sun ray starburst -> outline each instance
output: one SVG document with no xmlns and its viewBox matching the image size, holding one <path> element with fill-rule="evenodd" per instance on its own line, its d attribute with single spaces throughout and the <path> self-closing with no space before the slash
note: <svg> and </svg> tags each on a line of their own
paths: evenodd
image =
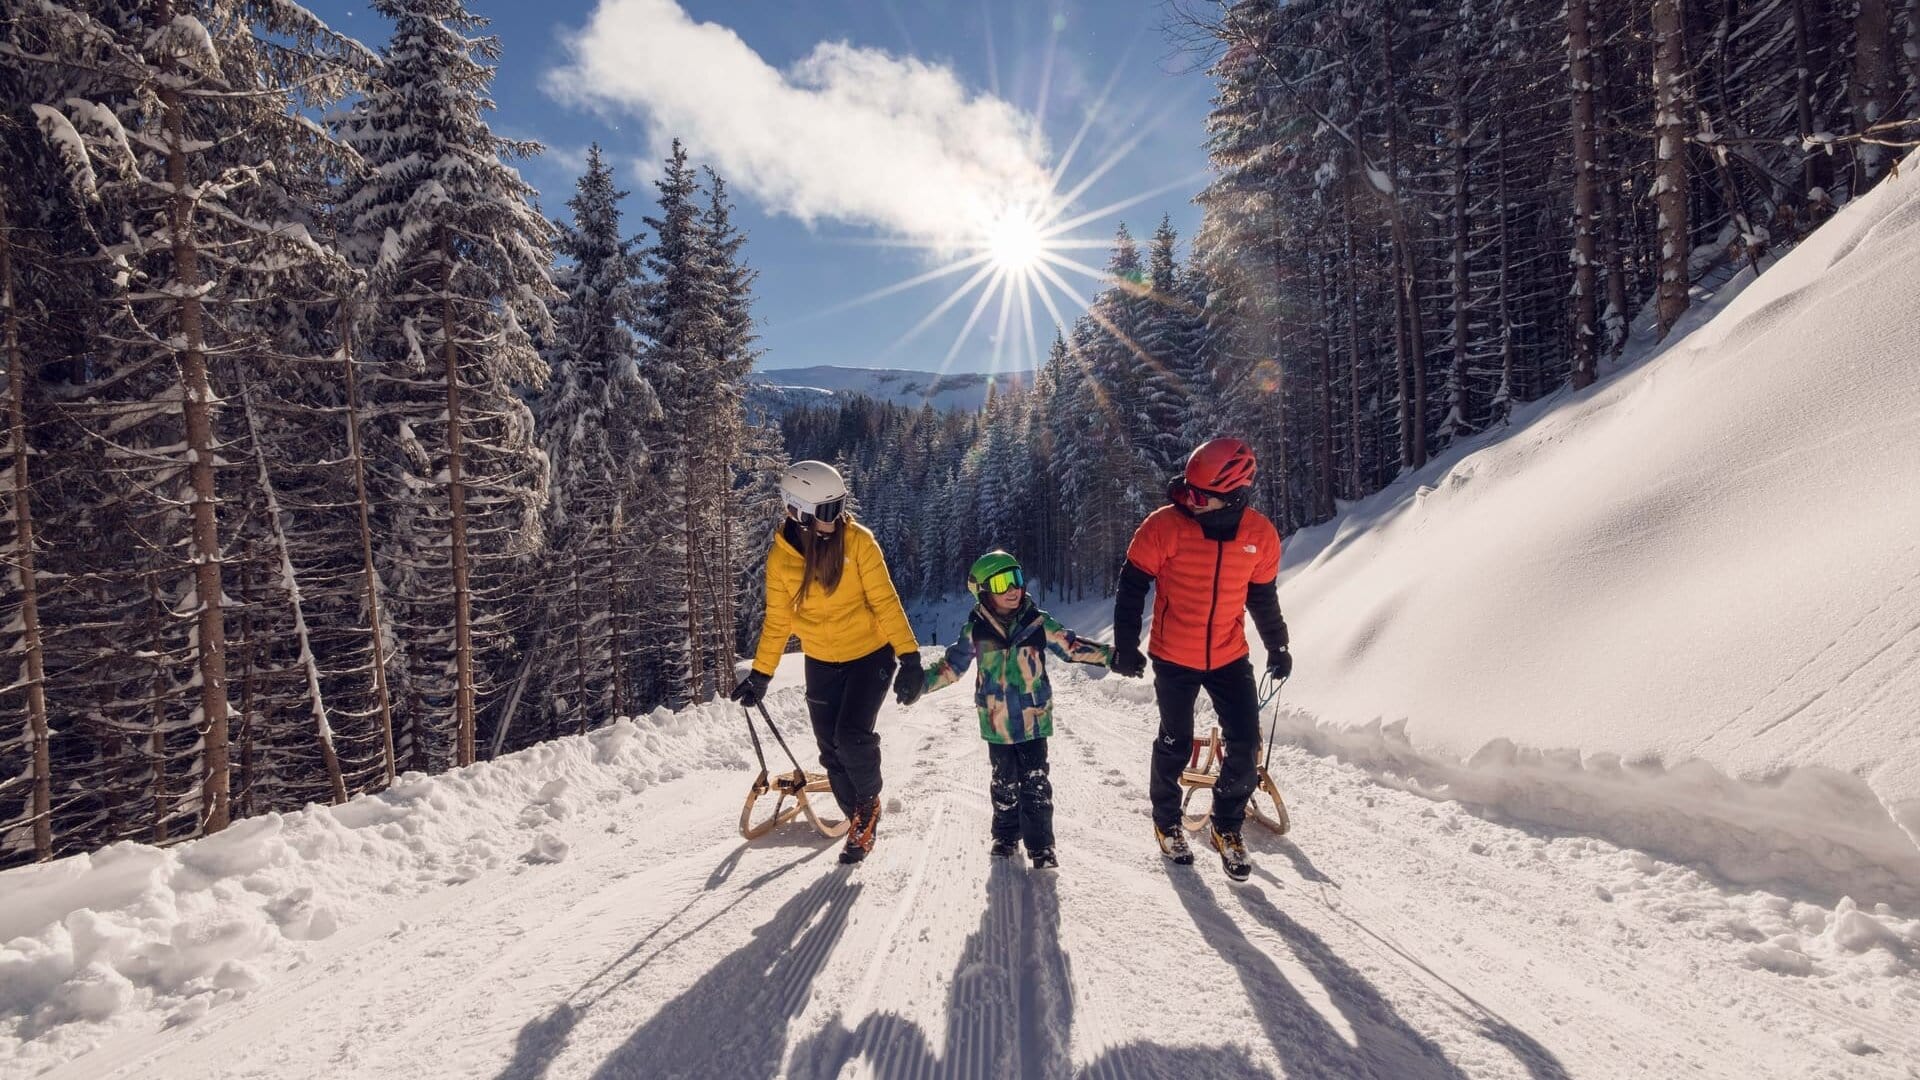
<svg viewBox="0 0 1920 1080">
<path fill-rule="evenodd" d="M 1069 184 L 1067 174 L 1109 108 L 1124 69 L 1124 58 L 1082 116 L 1081 123 L 1037 189 L 985 201 L 953 235 L 937 238 L 848 238 L 849 243 L 920 249 L 937 261 L 933 267 L 808 315 L 808 319 L 831 316 L 946 279 L 961 279 L 916 322 L 881 351 L 882 356 L 894 354 L 971 298 L 964 321 L 943 354 L 937 374 L 949 371 L 978 330 L 991 336 L 988 361 L 995 372 L 1039 367 L 1053 335 L 1043 332 L 1047 321 L 1066 334 L 1079 312 L 1088 310 L 1091 302 L 1069 278 L 1083 278 L 1093 283 L 1092 292 L 1114 286 L 1141 288 L 1138 282 L 1122 282 L 1070 254 L 1110 249 L 1112 239 L 1075 234 L 1076 230 L 1182 188 L 1191 188 L 1207 174 L 1188 175 L 1089 210 L 1077 206 L 1078 201 L 1131 155 L 1178 108 L 1175 102 L 1156 109 L 1146 105 L 1110 122 L 1129 133 Z M 1056 24 L 1043 59 L 1036 116 L 1045 116 L 1059 34 Z M 1130 351 L 1141 352 L 1138 343 L 1126 342 Z"/>
</svg>

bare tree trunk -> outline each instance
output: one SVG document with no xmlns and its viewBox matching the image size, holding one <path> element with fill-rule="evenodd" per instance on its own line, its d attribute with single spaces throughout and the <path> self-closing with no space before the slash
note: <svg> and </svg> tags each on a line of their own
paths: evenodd
<svg viewBox="0 0 1920 1080">
<path fill-rule="evenodd" d="M 165 666 L 164 627 L 167 608 L 160 591 L 156 573 L 150 570 L 145 576 L 149 595 L 147 640 L 152 643 L 154 656 L 149 708 L 151 727 L 148 744 L 152 782 L 152 842 L 158 846 L 169 839 L 168 816 L 170 811 L 170 798 L 167 788 L 165 736 L 166 720 L 166 703 L 170 688 Z"/>
<path fill-rule="evenodd" d="M 1653 82 L 1655 94 L 1655 118 L 1656 174 L 1654 196 L 1657 209 L 1660 252 L 1656 318 L 1660 337 L 1664 339 L 1688 308 L 1690 237 L 1688 216 L 1687 127 L 1689 95 L 1686 83 L 1682 7 L 1683 0 L 1652 0 L 1653 56 Z"/>
<path fill-rule="evenodd" d="M 443 228 L 437 243 L 441 260 L 441 305 L 444 371 L 447 385 L 447 431 L 450 546 L 454 594 L 456 687 L 455 710 L 456 737 L 455 764 L 462 767 L 475 761 L 475 687 L 473 665 L 465 483 L 463 474 L 460 381 L 452 290 L 452 256 L 448 239 Z"/>
<path fill-rule="evenodd" d="M 1333 408 L 1334 382 L 1331 343 L 1334 315 L 1331 305 L 1329 277 L 1327 271 L 1327 253 L 1323 250 L 1315 255 L 1316 280 L 1315 293 L 1318 310 L 1316 314 L 1316 360 L 1318 367 L 1317 417 L 1316 426 L 1315 504 L 1313 517 L 1316 522 L 1332 518 L 1334 511 L 1334 499 Z"/>
<path fill-rule="evenodd" d="M 1595 104 L 1592 47 L 1587 0 L 1566 0 L 1566 12 L 1572 121 L 1574 270 L 1571 386 L 1578 391 L 1595 382 L 1599 339 L 1596 314 L 1597 286 L 1595 269 L 1598 259 L 1595 230 L 1597 208 Z"/>
<path fill-rule="evenodd" d="M 1452 105 L 1453 181 L 1453 246 L 1452 250 L 1453 298 L 1453 321 L 1448 394 L 1449 424 L 1457 428 L 1456 434 L 1471 429 L 1472 407 L 1468 361 L 1472 291 L 1470 272 L 1472 127 L 1467 104 L 1471 89 L 1470 64 L 1463 35 L 1457 39 L 1454 55 L 1454 88 Z"/>
<path fill-rule="evenodd" d="M 1614 150 L 1612 114 L 1612 88 L 1615 81 L 1608 76 L 1613 69 L 1606 49 L 1599 52 L 1599 62 L 1593 69 L 1597 77 L 1596 100 L 1599 134 L 1597 145 L 1599 169 L 1596 179 L 1600 194 L 1600 223 L 1601 255 L 1605 272 L 1606 308 L 1601 317 L 1606 357 L 1611 360 L 1619 358 L 1626 342 L 1630 305 L 1620 231 L 1619 182 L 1619 159 Z"/>
<path fill-rule="evenodd" d="M 305 608 L 278 498 L 272 483 L 263 436 L 254 407 L 251 388 L 243 375 L 238 375 L 243 408 L 254 447 L 259 483 L 265 497 L 269 525 L 280 567 L 280 581 L 292 614 L 300 661 L 307 685 L 308 705 L 324 767 L 336 804 L 345 802 L 348 796 L 338 758 L 322 689 L 321 676 L 305 616 Z"/>
<path fill-rule="evenodd" d="M 1500 328 L 1501 356 L 1501 381 L 1497 393 L 1497 419 L 1504 424 L 1511 411 L 1513 398 L 1517 389 L 1515 326 L 1513 299 L 1512 229 L 1509 195 L 1507 148 L 1507 131 L 1504 123 L 1499 123 L 1495 134 L 1498 144 L 1496 168 L 1497 182 L 1497 203 L 1500 208 L 1497 228 L 1498 268 L 1496 292 L 1496 305 Z"/>
<path fill-rule="evenodd" d="M 384 774 L 382 786 L 390 785 L 398 774 L 391 698 L 387 676 L 387 657 L 380 597 L 380 585 L 376 567 L 370 517 L 370 508 L 359 425 L 360 406 L 352 331 L 354 315 L 350 304 L 342 303 L 340 310 L 342 356 L 348 401 L 346 424 L 349 452 L 352 458 L 365 589 L 365 602 L 369 624 L 374 688 L 381 729 Z"/>
<path fill-rule="evenodd" d="M 200 677 L 200 729 L 204 743 L 202 823 L 206 833 L 223 830 L 230 821 L 230 794 L 226 652 L 223 604 L 222 565 L 214 471 L 217 449 L 212 427 L 213 393 L 209 383 L 201 318 L 199 253 L 193 239 L 192 195 L 187 182 L 183 104 L 179 92 L 163 83 L 159 95 L 165 115 L 168 184 L 173 193 L 168 209 L 175 282 L 179 291 L 176 310 L 179 345 L 174 352 L 184 390 L 182 409 L 186 429 L 192 499 L 191 548 L 198 607 L 196 652 Z M 171 4 L 160 0 L 160 25 L 171 22 Z"/>
<path fill-rule="evenodd" d="M 1342 184 L 1343 259 L 1345 265 L 1344 304 L 1347 316 L 1350 452 L 1349 496 L 1357 499 L 1366 489 L 1363 479 L 1363 450 L 1370 446 L 1361 390 L 1361 376 L 1364 362 L 1359 315 L 1359 256 L 1356 248 L 1352 215 L 1352 179 L 1350 175 Z"/>
<path fill-rule="evenodd" d="M 1920 0 L 1907 0 L 1907 18 L 1908 38 L 1904 50 L 1909 63 L 1912 92 L 1913 97 L 1909 99 L 1908 110 L 1909 116 L 1920 111 Z"/>
<path fill-rule="evenodd" d="M 625 534 L 624 497 L 617 497 L 610 520 L 606 541 L 606 560 L 610 573 L 610 601 L 609 610 L 610 652 L 612 667 L 614 710 L 616 716 L 631 715 L 629 683 L 629 658 L 626 651 L 625 629 L 627 616 L 626 597 L 620 562 L 621 553 L 617 539 Z"/>
<path fill-rule="evenodd" d="M 44 653 L 39 620 L 34 523 L 30 496 L 31 480 L 24 400 L 27 382 L 15 296 L 11 225 L 4 193 L 0 193 L 0 314 L 0 333 L 3 337 L 8 373 L 8 413 L 11 448 L 10 477 L 16 550 L 14 562 L 21 592 L 20 622 L 24 652 L 23 675 L 32 745 L 31 816 L 35 858 L 42 861 L 52 858 L 50 740 L 45 693 Z"/>
<path fill-rule="evenodd" d="M 1415 252 L 1400 185 L 1399 154 L 1399 97 L 1394 52 L 1395 26 L 1393 0 L 1382 0 L 1382 47 L 1383 69 L 1388 92 L 1387 123 L 1388 179 L 1392 217 L 1393 258 L 1395 265 L 1395 304 L 1400 331 L 1396 338 L 1400 387 L 1401 467 L 1416 468 L 1427 461 L 1426 414 L 1426 361 Z"/>
<path fill-rule="evenodd" d="M 576 691 L 573 704 L 578 720 L 576 727 L 579 734 L 585 734 L 587 727 L 587 680 L 585 646 L 586 623 L 580 577 L 580 555 L 576 549 L 571 555 L 571 573 L 576 671 Z M 557 733 L 550 723 L 548 737 L 553 738 Z"/>
<path fill-rule="evenodd" d="M 251 557 L 241 560 L 239 588 L 242 600 L 239 633 L 239 709 L 236 732 L 239 748 L 239 790 L 233 800 L 241 817 L 248 817 L 256 812 L 254 793 L 258 779 L 254 751 L 253 705 L 255 640 L 253 618 Z"/>
<path fill-rule="evenodd" d="M 1888 0 L 1859 0 L 1854 21 L 1855 49 L 1854 71 L 1849 87 L 1855 134 L 1862 134 L 1887 119 L 1895 97 L 1890 53 L 1892 26 L 1892 15 Z M 1885 147 L 1863 140 L 1855 143 L 1855 170 L 1853 194 L 1857 195 L 1878 180 L 1886 168 L 1887 153 Z"/>
<path fill-rule="evenodd" d="M 681 448 L 683 465 L 682 478 L 684 540 L 687 579 L 686 590 L 688 649 L 687 693 L 690 704 L 705 701 L 705 650 L 702 618 L 700 561 L 698 557 L 699 529 L 698 514 L 700 497 L 697 459 L 704 441 L 698 423 L 691 418 Z"/>
<path fill-rule="evenodd" d="M 733 498 L 732 467 L 731 463 L 723 474 L 729 480 L 720 487 L 720 570 L 714 583 L 715 599 L 720 605 L 720 617 L 714 620 L 720 630 L 720 670 L 716 675 L 718 694 L 733 694 L 733 640 L 735 633 L 733 626 L 737 617 L 733 611 Z M 739 457 L 739 446 L 733 446 L 731 457 Z"/>
<path fill-rule="evenodd" d="M 1802 156 L 1802 202 L 1804 209 L 1803 230 L 1808 231 L 1824 216 L 1823 209 L 1830 204 L 1830 192 L 1826 191 L 1831 175 L 1830 157 L 1825 147 L 1813 148 L 1808 143 L 1817 130 L 1813 109 L 1814 79 L 1811 35 L 1807 7 L 1814 0 L 1790 0 L 1796 70 L 1794 94 L 1795 113 L 1798 131 L 1802 144 L 1799 151 Z"/>
</svg>

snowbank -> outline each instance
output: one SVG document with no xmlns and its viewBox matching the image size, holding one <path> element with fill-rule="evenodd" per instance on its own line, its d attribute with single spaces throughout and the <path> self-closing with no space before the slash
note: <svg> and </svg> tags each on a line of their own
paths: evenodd
<svg viewBox="0 0 1920 1080">
<path fill-rule="evenodd" d="M 1588 391 L 1543 405 L 1482 446 L 1457 450 L 1333 521 L 1290 539 L 1283 596 L 1300 664 L 1288 692 L 1295 736 L 1457 798 L 1704 861 L 1738 880 L 1787 878 L 1828 891 L 1914 902 L 1920 895 L 1920 439 L 1920 371 L 1914 343 L 1920 300 L 1920 155 L 1875 191 L 1856 201 L 1671 347 Z"/>
<path fill-rule="evenodd" d="M 94 852 L 0 873 L 0 1068 L 71 1058 L 117 1027 L 184 1023 L 261 987 L 286 956 L 428 891 L 515 867 L 565 861 L 594 809 L 701 768 L 746 769 L 753 758 L 737 707 L 712 705 L 613 722 L 584 736 L 565 738 L 440 776 L 405 773 L 389 790 L 342 804 L 245 819 L 219 834 L 167 848 L 122 842 Z M 775 702 L 784 724 L 802 708 L 797 698 Z"/>
</svg>

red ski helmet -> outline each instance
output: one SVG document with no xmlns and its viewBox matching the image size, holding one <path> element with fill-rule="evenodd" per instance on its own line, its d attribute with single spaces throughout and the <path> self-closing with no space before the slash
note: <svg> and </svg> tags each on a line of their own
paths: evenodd
<svg viewBox="0 0 1920 1080">
<path fill-rule="evenodd" d="M 1220 495 L 1250 486 L 1256 475 L 1256 461 L 1253 451 L 1241 440 L 1234 438 L 1216 438 L 1201 445 L 1192 452 L 1185 465 L 1184 478 L 1187 485 L 1195 489 Z"/>
</svg>

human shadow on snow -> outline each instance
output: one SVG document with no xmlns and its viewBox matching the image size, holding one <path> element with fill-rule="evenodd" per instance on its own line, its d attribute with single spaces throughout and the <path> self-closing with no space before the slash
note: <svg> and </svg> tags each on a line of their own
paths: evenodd
<svg viewBox="0 0 1920 1080">
<path fill-rule="evenodd" d="M 805 1003 L 808 987 L 832 952 L 860 888 L 842 866 L 795 895 L 755 935 L 753 941 L 709 970 L 695 985 L 667 1005 L 606 1060 L 594 1074 L 596 1079 L 646 1076 L 731 1077 L 770 1076 L 778 1069 L 787 1024 Z M 632 959 L 697 903 L 690 901 L 570 994 L 567 1000 L 526 1023 L 517 1036 L 514 1056 L 496 1080 L 541 1080 L 592 1006 L 641 974 L 655 958 L 692 937 L 753 895 L 755 890 L 809 860 L 817 851 L 781 864 L 748 883 L 733 902 L 654 949 L 610 983 L 604 977 Z M 739 1029 L 749 1045 L 718 1045 L 703 1009 L 714 1016 L 767 1015 L 767 1029 Z M 771 1054 L 771 1064 L 755 1072 L 755 1062 Z"/>
<path fill-rule="evenodd" d="M 986 1080 L 999 1077 L 1052 1078 L 1074 1075 L 1110 1080 L 1190 1080 L 1194 1077 L 1246 1080 L 1271 1077 L 1239 1049 L 1170 1047 L 1142 1041 L 1111 1048 L 1081 1070 L 1073 1069 L 1069 1056 L 1073 1019 L 1070 962 L 1059 942 L 1059 903 L 1053 876 L 1026 872 L 997 859 L 988 874 L 986 907 L 978 928 L 966 941 L 949 985 L 948 1026 L 938 1048 L 920 1025 L 894 1012 L 872 1013 L 850 1032 L 836 1018 L 796 1047 L 787 1064 L 794 1080 L 828 1080 L 858 1060 L 876 1080 Z"/>
<path fill-rule="evenodd" d="M 592 1075 L 595 1080 L 633 1080 L 662 1077 L 743 1080 L 772 1077 L 779 1072 L 786 1047 L 788 1026 L 808 1002 L 812 984 L 837 946 L 862 887 L 845 867 L 837 867 L 789 899 L 769 921 L 755 930 L 751 941 L 720 960 L 692 986 L 664 1006 L 605 1059 Z"/>
<path fill-rule="evenodd" d="M 1280 934 L 1294 954 L 1316 979 L 1355 1034 L 1352 1045 L 1290 981 L 1268 953 L 1252 942 L 1192 869 L 1173 869 L 1168 876 L 1175 892 L 1204 939 L 1236 973 L 1267 1041 L 1281 1056 L 1288 1075 L 1333 1078 L 1376 1077 L 1394 1080 L 1464 1080 L 1465 1076 L 1434 1043 L 1407 1024 L 1370 983 L 1330 949 L 1322 939 L 1274 907 L 1257 886 L 1241 886 L 1233 892 L 1250 915 Z"/>
<path fill-rule="evenodd" d="M 1278 933 L 1323 986 L 1358 1033 L 1360 1027 L 1353 1010 L 1368 1011 L 1375 1002 L 1385 1007 L 1377 992 L 1317 935 L 1275 905 L 1260 887 L 1243 887 L 1232 894 L 1255 920 Z M 1557 1057 L 1538 1041 L 1468 995 L 1389 939 L 1322 897 L 1321 906 L 1454 993 L 1466 1007 L 1447 1001 L 1445 1006 L 1477 1029 L 1482 1037 L 1509 1050 L 1535 1080 L 1568 1080 L 1569 1074 Z M 1326 877 L 1302 875 L 1312 881 L 1339 886 Z M 1280 882 L 1264 871 L 1258 875 L 1279 887 Z M 1300 850 L 1289 841 L 1281 841 L 1289 850 Z M 1395 1016 L 1392 1023 L 1399 1028 L 1406 1028 Z M 1457 1071 L 1434 1075 L 1457 1076 Z M 1404 1075 L 1428 1075 L 1415 1071 Z M 1408 1028 L 1405 1033 L 1419 1037 Z"/>
</svg>

